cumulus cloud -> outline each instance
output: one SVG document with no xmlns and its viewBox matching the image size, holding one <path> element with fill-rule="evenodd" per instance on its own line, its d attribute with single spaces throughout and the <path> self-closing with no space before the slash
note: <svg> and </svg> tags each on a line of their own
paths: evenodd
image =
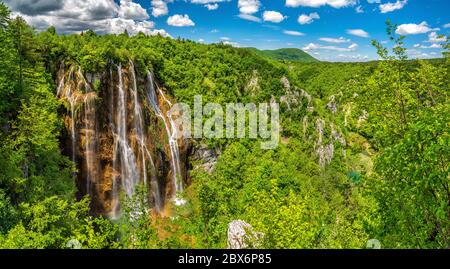
<svg viewBox="0 0 450 269">
<path fill-rule="evenodd" d="M 228 2 L 232 0 L 190 0 L 191 3 L 196 4 L 201 4 L 206 8 L 209 10 L 215 10 L 219 8 L 219 4 L 218 3 L 224 2 Z"/>
<path fill-rule="evenodd" d="M 289 7 L 297 7 L 301 6 L 308 7 L 320 7 L 326 5 L 328 5 L 334 8 L 340 8 L 355 5 L 357 1 L 355 0 L 286 0 L 286 6 Z"/>
<path fill-rule="evenodd" d="M 121 34 L 126 30 L 130 35 L 134 35 L 141 32 L 147 35 L 156 35 L 158 34 L 164 36 L 169 36 L 165 30 L 154 30 L 154 23 L 149 21 L 136 22 L 136 21 L 130 19 L 114 18 L 109 20 L 107 26 L 106 32 L 113 34 Z"/>
<path fill-rule="evenodd" d="M 344 37 L 334 38 L 322 37 L 324 38 L 319 38 L 320 41 L 323 41 L 329 43 L 333 43 L 337 44 L 344 43 L 348 43 L 352 41 L 349 39 L 345 39 Z"/>
<path fill-rule="evenodd" d="M 64 1 L 46 0 L 37 0 L 33 1 L 25 0 L 4 0 L 5 4 L 6 4 L 14 11 L 19 11 L 25 15 L 40 15 L 48 12 L 60 10 L 64 6 Z"/>
<path fill-rule="evenodd" d="M 450 28 L 450 23 L 443 25 L 443 28 Z"/>
<path fill-rule="evenodd" d="M 428 36 L 428 41 L 426 42 L 435 43 L 446 42 L 447 40 L 448 39 L 444 36 L 441 36 L 436 33 L 438 32 L 431 32 Z"/>
<path fill-rule="evenodd" d="M 260 23 L 261 21 L 261 19 L 255 16 L 248 14 L 239 14 L 238 17 L 245 20 L 256 22 Z"/>
<path fill-rule="evenodd" d="M 423 22 L 419 24 L 403 24 L 398 26 L 396 30 L 396 33 L 402 35 L 411 35 L 422 34 L 437 30 L 439 30 L 438 28 L 434 29 L 430 28 L 426 21 Z"/>
<path fill-rule="evenodd" d="M 387 13 L 392 12 L 396 10 L 402 9 L 408 2 L 408 0 L 398 0 L 394 3 L 391 3 L 391 2 L 384 4 L 383 4 L 379 6 L 381 13 Z"/>
<path fill-rule="evenodd" d="M 168 14 L 169 10 L 168 11 L 167 1 L 161 0 L 152 0 L 151 2 L 152 10 L 152 14 L 154 17 L 158 17 L 163 16 Z"/>
<path fill-rule="evenodd" d="M 353 43 L 347 47 L 328 46 L 321 45 L 319 44 L 311 43 L 304 47 L 303 46 L 303 50 L 307 51 L 318 50 L 327 50 L 343 52 L 350 52 L 355 51 L 359 48 L 358 44 L 354 43 Z"/>
<path fill-rule="evenodd" d="M 428 46 L 419 44 L 416 44 L 415 43 L 414 48 L 427 49 L 440 49 L 443 47 L 440 44 L 434 43 Z"/>
<path fill-rule="evenodd" d="M 121 0 L 120 2 L 120 6 L 118 12 L 118 14 L 120 18 L 136 20 L 145 20 L 149 18 L 149 16 L 147 12 L 140 4 L 132 2 L 131 0 Z"/>
<path fill-rule="evenodd" d="M 310 13 L 309 15 L 305 14 L 300 15 L 298 19 L 298 22 L 303 25 L 306 24 L 311 24 L 314 20 L 319 19 L 320 19 L 320 15 L 319 17 L 318 13 L 314 12 L 315 13 Z"/>
<path fill-rule="evenodd" d="M 360 37 L 367 38 L 369 37 L 369 34 L 365 31 L 361 29 L 351 29 L 347 30 L 347 32 L 348 34 Z"/>
<path fill-rule="evenodd" d="M 285 34 L 295 36 L 304 36 L 304 33 L 303 33 L 296 31 L 286 30 L 282 32 Z"/>
<path fill-rule="evenodd" d="M 415 49 L 410 49 L 412 50 L 407 50 L 407 54 L 412 58 L 426 59 L 431 58 L 432 58 L 438 54 L 434 53 L 425 53 L 419 50 Z"/>
<path fill-rule="evenodd" d="M 205 7 L 209 10 L 215 10 L 219 8 L 219 6 L 216 2 L 215 4 L 206 4 Z"/>
<path fill-rule="evenodd" d="M 286 17 L 284 16 L 279 12 L 275 11 L 265 11 L 263 15 L 264 22 L 265 21 L 273 22 L 275 23 L 279 23 L 283 21 Z"/>
<path fill-rule="evenodd" d="M 79 33 L 91 29 L 99 33 L 120 33 L 126 30 L 133 35 L 142 32 L 148 35 L 160 34 L 165 36 L 169 35 L 163 30 L 158 30 L 154 29 L 154 23 L 147 20 L 149 17 L 146 11 L 138 4 L 130 0 L 123 0 L 116 4 L 113 0 L 80 0 L 76 1 L 70 0 L 53 1 L 49 0 L 37 0 L 31 1 L 17 0 L 7 2 L 13 11 L 13 16 L 22 16 L 27 22 L 38 30 L 44 30 L 51 26 L 55 26 L 58 32 L 63 33 Z"/>
<path fill-rule="evenodd" d="M 259 1 L 260 0 L 238 0 L 238 7 L 241 14 L 253 14 L 259 11 L 260 5 L 261 5 Z"/>
<path fill-rule="evenodd" d="M 170 16 L 167 20 L 167 24 L 171 26 L 180 27 L 195 26 L 195 23 L 191 20 L 187 14 L 183 15 L 177 14 L 176 15 Z"/>
</svg>

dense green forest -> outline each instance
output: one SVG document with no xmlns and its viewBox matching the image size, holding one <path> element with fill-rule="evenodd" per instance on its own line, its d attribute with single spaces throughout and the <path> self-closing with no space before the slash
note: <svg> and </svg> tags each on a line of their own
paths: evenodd
<svg viewBox="0 0 450 269">
<path fill-rule="evenodd" d="M 247 48 L 250 50 L 261 56 L 269 58 L 278 61 L 284 61 L 307 62 L 318 62 L 318 60 L 311 56 L 307 53 L 299 49 L 292 48 L 288 48 L 275 50 L 259 50 L 255 48 Z"/>
<path fill-rule="evenodd" d="M 97 35 L 92 30 L 79 35 L 58 35 L 53 27 L 38 34 L 19 17 L 12 19 L 7 7 L 0 5 L 0 248 L 71 248 L 74 239 L 83 248 L 227 248 L 227 227 L 231 221 L 241 219 L 251 224 L 254 230 L 265 235 L 249 245 L 256 248 L 365 248 L 369 239 L 379 239 L 383 248 L 450 248 L 449 128 L 450 58 L 428 61 L 412 61 L 407 58 L 402 37 L 392 33 L 393 25 L 387 23 L 388 33 L 394 48 L 391 53 L 379 43 L 373 42 L 382 61 L 365 63 L 332 63 L 301 61 L 302 55 L 275 61 L 277 57 L 221 44 L 207 45 L 185 40 L 143 35 Z M 126 199 L 122 217 L 116 220 L 90 214 L 89 197 L 78 198 L 74 177 L 77 167 L 62 150 L 62 137 L 65 131 L 62 113 L 64 105 L 56 96 L 58 70 L 62 63 L 77 65 L 85 73 L 98 73 L 109 69 L 112 64 L 128 64 L 132 59 L 140 76 L 152 70 L 156 79 L 175 100 L 191 104 L 195 95 L 201 94 L 204 100 L 224 104 L 231 102 L 265 102 L 275 99 L 281 104 L 282 141 L 275 150 L 261 150 L 259 140 L 243 139 L 197 140 L 220 152 L 215 169 L 210 173 L 194 162 L 189 175 L 191 183 L 182 194 L 188 203 L 174 209 L 171 217 L 158 216 L 143 209 L 141 214 L 131 216 L 133 205 L 142 201 L 140 192 L 132 199 Z"/>
</svg>

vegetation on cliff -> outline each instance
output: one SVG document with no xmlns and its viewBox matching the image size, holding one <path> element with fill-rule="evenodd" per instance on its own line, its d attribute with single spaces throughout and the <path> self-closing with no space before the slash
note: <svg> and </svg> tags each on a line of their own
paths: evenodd
<svg viewBox="0 0 450 269">
<path fill-rule="evenodd" d="M 448 248 L 450 244 L 449 133 L 449 58 L 437 61 L 409 61 L 406 56 L 402 37 L 392 35 L 392 25 L 388 23 L 388 33 L 394 45 L 393 54 L 374 41 L 382 61 L 367 63 L 308 63 L 293 61 L 277 62 L 249 51 L 221 44 L 205 45 L 186 40 L 176 40 L 159 36 L 97 35 L 91 31 L 78 35 L 58 36 L 53 28 L 38 34 L 20 18 L 10 18 L 8 9 L 0 3 L 0 248 L 72 248 L 78 246 L 85 248 L 225 248 L 227 244 L 227 226 L 232 220 L 243 219 L 264 235 L 261 247 L 274 248 L 364 248 L 369 239 L 378 239 L 384 248 Z M 182 194 L 188 204 L 181 206 L 168 204 L 164 214 L 158 215 L 148 211 L 144 205 L 145 191 L 138 190 L 136 196 L 124 202 L 122 218 L 114 221 L 90 214 L 89 197 L 76 200 L 75 174 L 78 168 L 63 152 L 62 138 L 65 132 L 62 114 L 62 104 L 56 97 L 56 79 L 61 63 L 70 63 L 91 74 L 103 72 L 113 63 L 127 65 L 131 59 L 135 64 L 138 76 L 143 77 L 150 70 L 175 100 L 192 104 L 194 95 L 201 94 L 204 100 L 224 104 L 228 102 L 267 102 L 274 98 L 281 106 L 282 143 L 277 149 L 261 150 L 258 140 L 240 139 L 195 142 L 205 144 L 221 153 L 213 170 L 207 171 L 191 159 L 190 184 Z M 95 91 L 100 86 L 92 82 Z"/>
</svg>

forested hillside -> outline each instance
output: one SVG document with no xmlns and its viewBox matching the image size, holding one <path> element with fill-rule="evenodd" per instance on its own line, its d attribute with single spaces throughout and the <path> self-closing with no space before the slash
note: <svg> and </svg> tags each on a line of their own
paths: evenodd
<svg viewBox="0 0 450 269">
<path fill-rule="evenodd" d="M 307 53 L 299 49 L 291 48 L 287 48 L 275 50 L 260 50 L 253 48 L 247 48 L 250 50 L 261 56 L 271 59 L 279 61 L 287 61 L 304 62 L 309 63 L 313 62 L 317 62 L 319 61 Z"/>
<path fill-rule="evenodd" d="M 140 34 L 98 35 L 91 31 L 70 35 L 58 35 L 53 27 L 38 33 L 19 18 L 11 18 L 9 10 L 0 3 L 0 248 L 186 248 L 227 248 L 227 229 L 231 221 L 243 220 L 252 226 L 256 236 L 247 238 L 249 248 L 366 248 L 369 239 L 377 239 L 384 248 L 450 248 L 449 128 L 450 58 L 433 61 L 412 61 L 407 58 L 402 36 L 389 35 L 394 46 L 392 53 L 375 41 L 381 61 L 365 63 L 323 63 L 299 56 L 268 56 L 284 62 L 271 60 L 250 50 L 222 44 L 200 44 L 192 41 Z M 226 103 L 277 102 L 281 107 L 281 143 L 276 149 L 262 150 L 261 141 L 252 139 L 196 139 L 178 142 L 181 158 L 175 159 L 174 142 L 164 127 L 169 119 L 161 115 L 171 102 L 193 103 L 194 95 L 202 95 L 204 102 Z M 120 192 L 121 214 L 112 217 L 101 210 L 109 209 L 114 185 L 96 181 L 85 188 L 96 187 L 96 195 L 84 189 L 83 172 L 90 168 L 84 161 L 91 156 L 87 150 L 75 156 L 71 138 L 71 128 L 79 127 L 80 148 L 88 148 L 91 131 L 97 127 L 99 162 L 107 179 L 115 164 L 108 149 L 115 147 L 107 130 L 124 116 L 119 113 L 122 107 L 129 112 L 124 124 L 141 130 L 142 139 L 135 133 L 130 136 L 149 153 L 137 167 L 154 177 L 155 182 L 139 181 L 131 197 Z M 168 186 L 173 174 L 185 187 L 176 195 L 183 203 L 164 198 L 164 208 L 158 208 L 154 186 Z M 135 97 L 134 103 L 109 102 L 109 98 L 117 100 L 124 92 Z M 172 164 L 179 159 L 182 177 L 177 178 Z M 173 186 L 157 192 L 168 198 Z M 154 168 L 144 163 L 151 158 L 154 162 Z M 97 114 L 89 119 L 89 113 L 95 109 Z M 388 35 L 394 26 L 388 23 Z M 96 120 L 92 130 L 86 127 Z M 121 105 L 110 109 L 106 104 Z"/>
</svg>

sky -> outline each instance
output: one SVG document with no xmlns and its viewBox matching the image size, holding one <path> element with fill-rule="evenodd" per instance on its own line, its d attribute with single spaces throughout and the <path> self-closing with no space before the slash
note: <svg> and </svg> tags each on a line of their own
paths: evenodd
<svg viewBox="0 0 450 269">
<path fill-rule="evenodd" d="M 120 34 L 126 29 L 131 35 L 142 31 L 149 35 L 159 34 L 176 38 L 180 37 L 202 43 L 215 43 L 222 42 L 238 47 L 254 47 L 261 49 L 298 48 L 323 61 L 366 61 L 378 59 L 376 51 L 371 45 L 371 40 L 376 39 L 388 47 L 393 45 L 387 41 L 385 21 L 389 19 L 398 26 L 395 32 L 407 36 L 406 45 L 410 58 L 433 58 L 442 57 L 442 43 L 446 40 L 440 35 L 450 35 L 450 1 L 446 0 L 76 0 L 2 0 L 11 8 L 14 16 L 21 16 L 38 30 L 44 30 L 53 25 L 59 33 L 67 34 L 80 32 L 91 29 L 101 34 L 105 33 Z"/>
</svg>

